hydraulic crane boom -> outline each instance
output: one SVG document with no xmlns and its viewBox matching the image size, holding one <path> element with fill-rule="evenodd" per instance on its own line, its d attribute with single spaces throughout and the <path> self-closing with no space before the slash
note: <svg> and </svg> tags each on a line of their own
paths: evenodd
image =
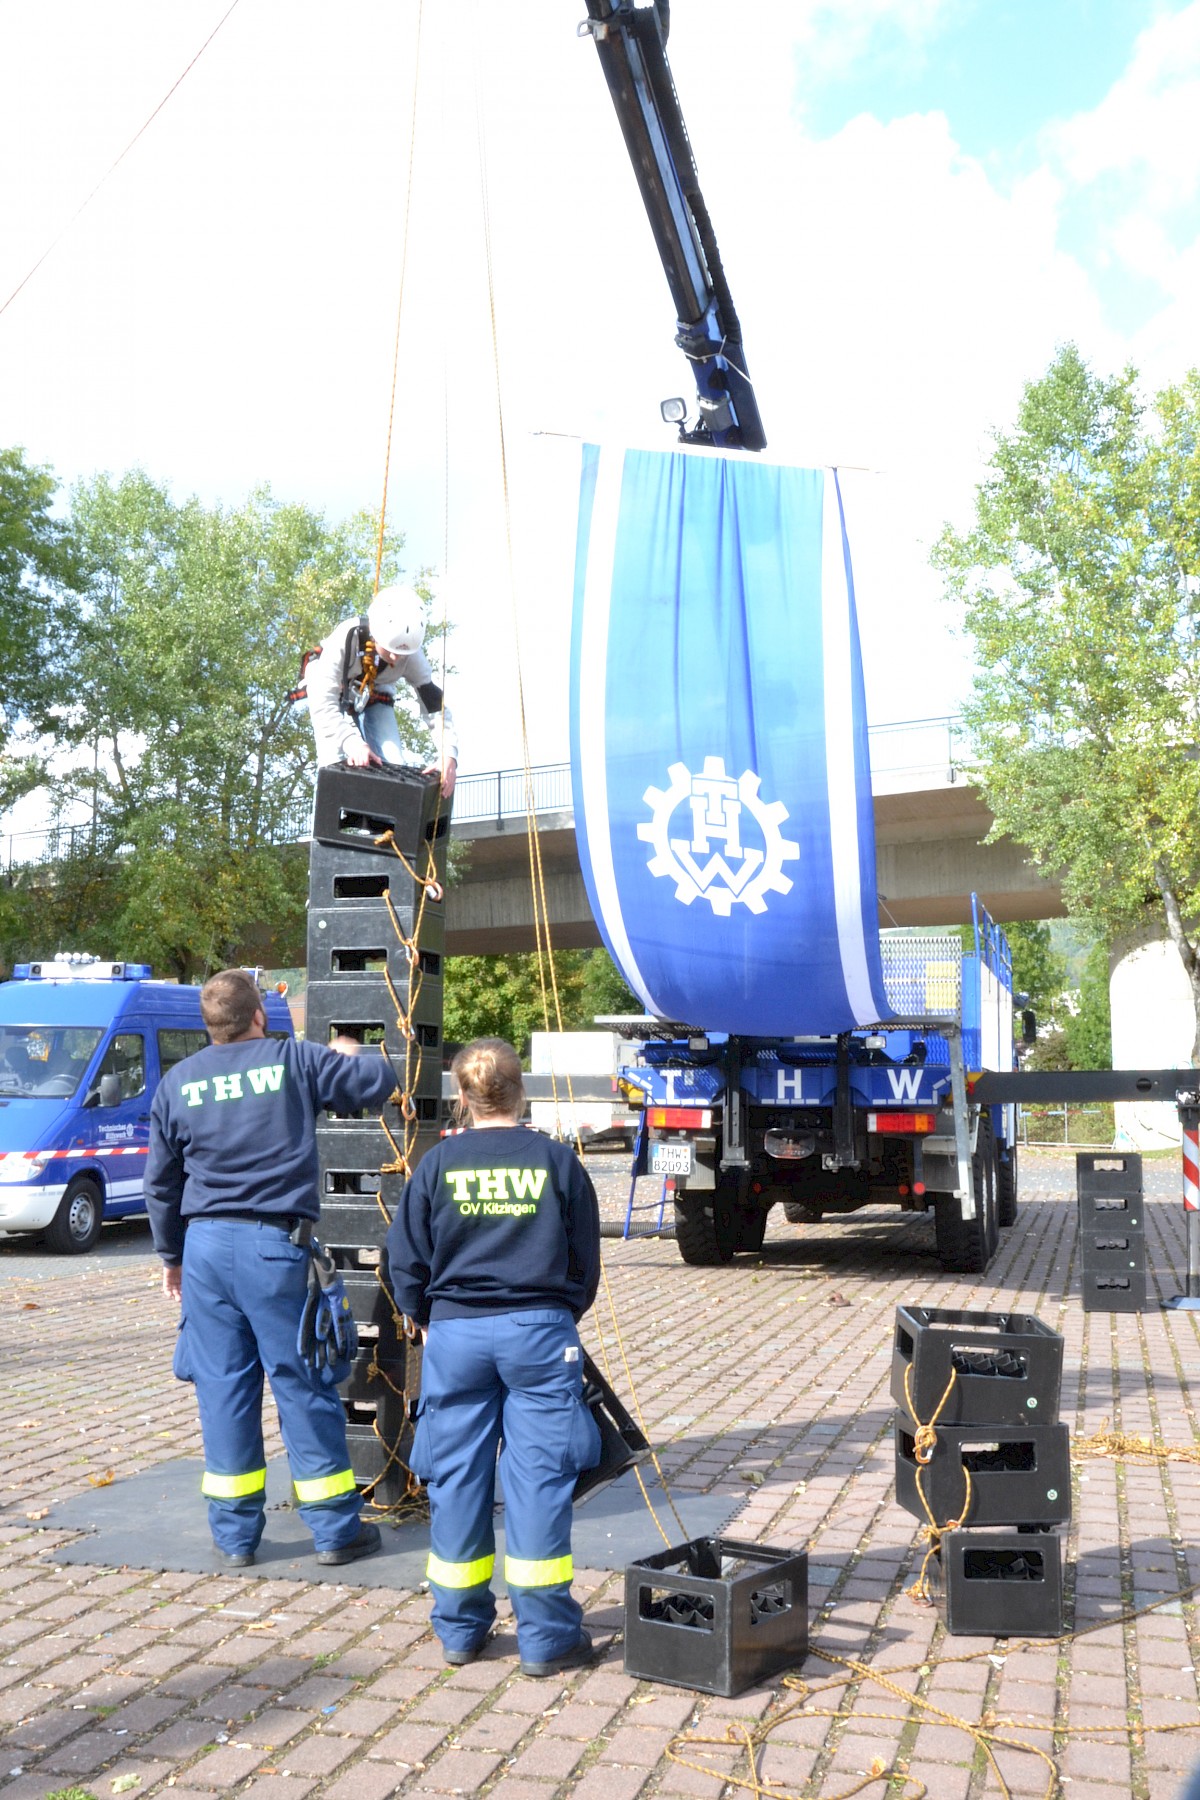
<svg viewBox="0 0 1200 1800">
<path fill-rule="evenodd" d="M 590 35 L 595 43 L 678 314 L 676 342 L 692 364 L 698 392 L 699 420 L 690 430 L 681 420 L 680 435 L 684 441 L 751 450 L 763 449 L 766 441 L 743 350 L 740 327 L 725 277 L 666 54 L 670 0 L 638 5 L 632 0 L 586 0 L 588 16 L 579 26 L 580 36 Z"/>
</svg>

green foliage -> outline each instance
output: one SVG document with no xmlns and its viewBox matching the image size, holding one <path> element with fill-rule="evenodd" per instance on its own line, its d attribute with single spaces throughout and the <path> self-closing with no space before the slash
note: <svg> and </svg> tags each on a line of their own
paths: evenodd
<svg viewBox="0 0 1200 1800">
<path fill-rule="evenodd" d="M 1188 754 L 1200 741 L 1200 372 L 1158 395 L 1149 418 L 1137 398 L 1135 371 L 1099 378 L 1070 346 L 1061 350 L 1045 376 L 1026 388 L 1013 432 L 996 437 L 988 478 L 977 491 L 974 528 L 962 534 L 946 527 L 933 558 L 975 644 L 978 673 L 966 717 L 980 760 L 979 783 L 996 819 L 995 829 L 1027 845 L 1037 863 L 1060 874 L 1068 911 L 1106 941 L 1159 913 L 1193 983 L 1200 1053 L 1200 832 L 1200 764 Z"/>
<path fill-rule="evenodd" d="M 1028 1004 L 1036 1013 L 1040 1023 L 1050 1023 L 1061 1009 L 1062 996 L 1068 985 L 1066 962 L 1053 948 L 1049 924 L 1037 921 L 1017 921 L 1003 926 L 1012 953 L 1014 993 L 1028 994 Z"/>
<path fill-rule="evenodd" d="M 448 1042 L 466 1042 L 481 1036 L 498 1036 L 512 1043 L 524 1059 L 528 1056 L 532 1032 L 540 1030 L 557 1030 L 560 1013 L 564 1031 L 591 1030 L 597 1014 L 635 1012 L 644 1010 L 625 985 L 606 950 L 553 952 L 554 978 L 557 989 L 558 1011 L 548 966 L 542 976 L 535 952 L 498 956 L 461 956 L 448 959 L 445 986 L 445 1037 Z"/>
<path fill-rule="evenodd" d="M 285 697 L 296 680 L 300 652 L 367 603 L 372 590 L 376 526 L 367 514 L 335 526 L 305 507 L 279 504 L 264 487 L 238 508 L 206 508 L 193 498 L 180 504 L 142 472 L 115 481 L 103 476 L 77 489 L 72 500 L 73 600 L 56 663 L 72 671 L 52 710 L 55 737 L 76 756 L 76 767 L 59 784 L 62 796 L 84 800 L 96 819 L 88 855 L 56 866 L 52 881 L 22 879 L 0 896 L 0 938 L 9 958 L 78 947 L 147 960 L 186 981 L 238 958 L 285 963 L 296 959 L 303 934 L 306 873 L 302 860 L 272 847 L 305 831 L 315 751 L 307 713 Z M 395 579 L 400 538 L 387 542 L 382 580 Z M 420 727 L 398 708 L 401 732 L 422 743 Z"/>
<path fill-rule="evenodd" d="M 50 516 L 57 485 L 50 470 L 29 464 L 20 448 L 0 449 L 0 781 L 0 811 L 37 783 L 39 765 L 31 755 L 12 754 L 7 740 L 23 717 L 32 713 L 35 723 L 42 715 L 50 693 L 61 681 L 59 657 L 54 648 L 60 623 L 58 583 L 70 572 L 69 537 L 62 523 Z"/>
<path fill-rule="evenodd" d="M 646 1009 L 629 988 L 606 949 L 598 948 L 586 954 L 579 999 L 579 1020 L 571 1029 L 590 1029 L 597 1016 L 642 1015 Z"/>
<path fill-rule="evenodd" d="M 1112 1042 L 1108 952 L 1103 942 L 1096 942 L 1089 954 L 1082 974 L 1077 1011 L 1065 1020 L 1063 1031 L 1069 1067 L 1076 1069 L 1104 1069 L 1112 1067 Z"/>
<path fill-rule="evenodd" d="M 523 1058 L 527 1057 L 532 1031 L 557 1028 L 555 1005 L 548 966 L 542 977 L 536 952 L 506 955 L 454 957 L 448 960 L 445 987 L 444 1037 L 450 1042 L 466 1042 L 481 1036 L 496 1036 L 511 1042 Z M 565 1029 L 573 1028 L 566 1020 L 577 1016 L 585 952 L 557 951 L 553 953 L 554 972 Z"/>
</svg>

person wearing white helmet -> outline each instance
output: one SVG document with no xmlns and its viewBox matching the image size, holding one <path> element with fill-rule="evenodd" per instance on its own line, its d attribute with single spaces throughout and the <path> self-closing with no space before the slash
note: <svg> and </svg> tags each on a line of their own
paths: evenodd
<svg viewBox="0 0 1200 1800">
<path fill-rule="evenodd" d="M 318 766 L 325 767 L 343 761 L 357 768 L 375 765 L 412 766 L 412 754 L 401 739 L 395 715 L 395 690 L 401 681 L 407 682 L 418 698 L 422 720 L 432 733 L 439 749 L 439 765 L 425 772 L 440 775 L 443 796 L 453 793 L 459 748 L 453 722 L 424 650 L 421 600 L 411 587 L 395 585 L 378 590 L 363 617 L 343 621 L 323 640 L 318 655 L 307 662 L 305 676 L 309 709 L 316 739 Z"/>
</svg>

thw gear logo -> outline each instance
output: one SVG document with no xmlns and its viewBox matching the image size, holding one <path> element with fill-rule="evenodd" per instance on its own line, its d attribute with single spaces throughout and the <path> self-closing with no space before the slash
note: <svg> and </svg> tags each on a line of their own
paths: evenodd
<svg viewBox="0 0 1200 1800">
<path fill-rule="evenodd" d="M 736 779 L 727 774 L 722 757 L 705 757 L 701 774 L 693 774 L 682 761 L 669 766 L 670 785 L 666 790 L 648 786 L 642 798 L 652 810 L 652 821 L 637 826 L 638 838 L 652 845 L 655 853 L 647 865 L 652 876 L 670 876 L 676 883 L 675 898 L 687 906 L 699 897 L 707 900 L 716 916 L 729 917 L 735 900 L 757 915 L 765 911 L 767 892 L 789 893 L 794 883 L 783 872 L 784 862 L 799 859 L 799 844 L 783 837 L 780 828 L 789 815 L 783 802 L 763 803 L 758 775 L 749 769 Z M 672 816 L 686 803 L 691 809 L 691 836 L 670 836 Z M 763 841 L 762 850 L 742 843 L 744 813 L 755 823 Z"/>
</svg>

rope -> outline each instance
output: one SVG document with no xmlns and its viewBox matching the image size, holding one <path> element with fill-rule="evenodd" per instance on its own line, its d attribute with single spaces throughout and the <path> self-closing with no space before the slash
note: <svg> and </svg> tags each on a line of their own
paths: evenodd
<svg viewBox="0 0 1200 1800">
<path fill-rule="evenodd" d="M 1074 1440 L 1071 1458 L 1080 1460 L 1107 1457 L 1144 1463 L 1151 1462 L 1165 1463 L 1171 1461 L 1200 1463 L 1200 1444 L 1180 1445 L 1157 1444 L 1144 1437 L 1108 1429 L 1109 1422 L 1106 1418 L 1097 1432 L 1088 1438 Z"/>
<path fill-rule="evenodd" d="M 499 350 L 484 128 L 477 63 L 475 94 L 478 162 L 503 507 L 508 580 L 517 671 L 517 691 L 524 773 L 525 806 L 537 965 L 545 1030 L 551 1030 L 551 1000 L 556 1030 L 562 1031 L 562 1009 L 551 943 L 550 916 L 534 794 L 522 666 L 520 628 L 512 533 L 511 502 Z M 606 1268 L 601 1264 L 602 1282 L 634 1414 L 645 1438 L 649 1438 L 623 1340 L 617 1309 Z M 656 1452 L 651 1447 L 650 1458 L 668 1505 L 685 1540 L 690 1536 L 676 1506 Z M 668 1548 L 671 1541 L 652 1503 L 639 1467 L 634 1470 L 645 1505 Z M 593 1312 L 606 1379 L 612 1380 L 607 1345 L 598 1314 Z M 566 1081 L 568 1107 L 574 1110 L 573 1085 L 568 1074 Z M 559 1100 L 556 1071 L 552 1071 L 552 1096 L 557 1108 Z M 582 1154 L 582 1146 L 576 1133 L 576 1154 Z"/>
<path fill-rule="evenodd" d="M 440 790 L 434 812 L 434 833 L 425 846 L 426 870 L 421 875 L 396 842 L 392 829 L 373 839 L 377 847 L 390 849 L 411 878 L 418 898 L 411 935 L 405 934 L 389 890 L 383 895 L 394 933 L 404 951 L 407 974 L 403 999 L 385 962 L 384 977 L 394 1007 L 405 1054 L 403 1077 L 397 1079 L 399 1109 L 404 1126 L 399 1142 L 385 1114 L 378 1117 L 392 1152 L 392 1161 L 381 1164 L 381 1174 L 398 1173 L 406 1179 L 411 1176 L 419 1118 L 413 1092 L 420 1078 L 423 1050 L 412 1019 L 424 976 L 419 945 L 425 906 L 444 894 L 436 863 L 437 824 L 441 810 Z M 384 1465 L 362 1493 L 375 1516 L 396 1519 L 414 1515 L 422 1486 L 399 1454 L 399 1440 L 389 1445 L 374 1418 L 371 1427 L 384 1452 Z M 414 1344 L 420 1334 L 412 1321 L 398 1311 L 379 1262 L 375 1270 L 377 1284 L 385 1296 L 397 1337 Z M 398 1388 L 379 1359 L 379 1344 L 376 1340 L 367 1381 L 381 1380 L 400 1400 L 407 1420 L 409 1397 L 407 1388 Z M 376 1489 L 396 1466 L 404 1471 L 404 1492 L 397 1502 L 384 1506 L 373 1498 Z M 375 1198 L 387 1228 L 392 1218 L 380 1186 Z"/>
<path fill-rule="evenodd" d="M 418 0 L 409 147 L 399 289 L 397 303 L 383 478 L 374 575 L 374 593 L 379 590 L 384 550 L 388 492 L 393 435 L 404 295 L 406 277 L 417 123 L 417 107 L 420 71 L 423 15 L 423 0 Z"/>
<path fill-rule="evenodd" d="M 0 307 L 1 316 L 50 256 L 163 109 L 220 31 L 240 1 L 232 0 L 230 5 L 173 84 L 114 161 Z"/>
<path fill-rule="evenodd" d="M 969 1469 L 963 1464 L 965 1491 L 963 1504 L 958 1518 L 939 1525 L 924 1490 L 923 1471 L 933 1459 L 937 1443 L 936 1425 L 949 1401 L 957 1381 L 957 1374 L 953 1366 L 945 1389 L 929 1421 L 923 1424 L 919 1421 L 911 1391 L 912 1362 L 905 1366 L 904 1391 L 907 1409 L 916 1426 L 914 1437 L 914 1457 L 916 1464 L 916 1489 L 927 1519 L 919 1540 L 928 1543 L 918 1576 L 906 1591 L 915 1602 L 922 1605 L 934 1605 L 934 1597 L 928 1575 L 930 1562 L 940 1553 L 944 1533 L 962 1527 L 969 1515 L 973 1498 L 973 1486 Z"/>
<path fill-rule="evenodd" d="M 814 1685 L 798 1676 L 784 1676 L 781 1686 L 799 1696 L 771 1718 L 752 1728 L 741 1722 L 729 1725 L 721 1738 L 700 1733 L 679 1733 L 668 1742 L 665 1753 L 671 1761 L 767 1800 L 810 1800 L 811 1793 L 797 1794 L 759 1775 L 758 1754 L 781 1723 L 798 1716 L 853 1722 L 873 1720 L 900 1724 L 935 1723 L 958 1729 L 971 1738 L 996 1775 L 1002 1800 L 1014 1800 L 1014 1794 L 996 1761 L 995 1750 L 1001 1747 L 1036 1757 L 1046 1770 L 1046 1784 L 1037 1800 L 1055 1800 L 1061 1792 L 1057 1767 L 1049 1752 L 1010 1732 L 1029 1729 L 1028 1722 L 986 1715 L 977 1724 L 903 1687 L 892 1677 L 912 1672 L 927 1678 L 935 1669 L 994 1657 L 995 1650 L 979 1650 L 952 1657 L 927 1656 L 919 1663 L 890 1667 L 886 1675 L 865 1662 L 813 1643 L 809 1650 L 821 1660 L 844 1669 L 859 1681 L 870 1681 L 904 1704 L 904 1712 L 863 1711 L 845 1704 L 836 1708 L 813 1707 L 812 1697 L 847 1685 L 839 1676 Z M 1039 1652 L 1134 1623 L 1168 1604 L 1178 1604 L 1200 1591 L 1198 1582 L 1172 1595 L 1165 1595 L 1141 1608 L 1053 1638 L 1023 1639 L 1007 1643 L 1005 1657 L 1010 1658 L 1024 1649 Z M 907 1800 L 922 1800 L 929 1792 L 919 1780 L 896 1765 L 876 1757 L 869 1772 L 852 1785 L 826 1800 L 847 1800 L 875 1783 L 904 1783 L 908 1786 L 889 1788 L 889 1798 L 903 1794 Z M 1052 1720 L 1039 1728 L 1058 1738 L 1080 1738 L 1115 1747 L 1129 1745 L 1130 1731 L 1110 1726 L 1070 1726 Z M 692 1759 L 683 1752 L 708 1747 L 726 1749 L 733 1744 L 745 1749 L 749 1767 L 743 1776 Z M 1194 1720 L 1154 1725 L 1138 1722 L 1136 1733 L 1195 1732 Z"/>
</svg>

